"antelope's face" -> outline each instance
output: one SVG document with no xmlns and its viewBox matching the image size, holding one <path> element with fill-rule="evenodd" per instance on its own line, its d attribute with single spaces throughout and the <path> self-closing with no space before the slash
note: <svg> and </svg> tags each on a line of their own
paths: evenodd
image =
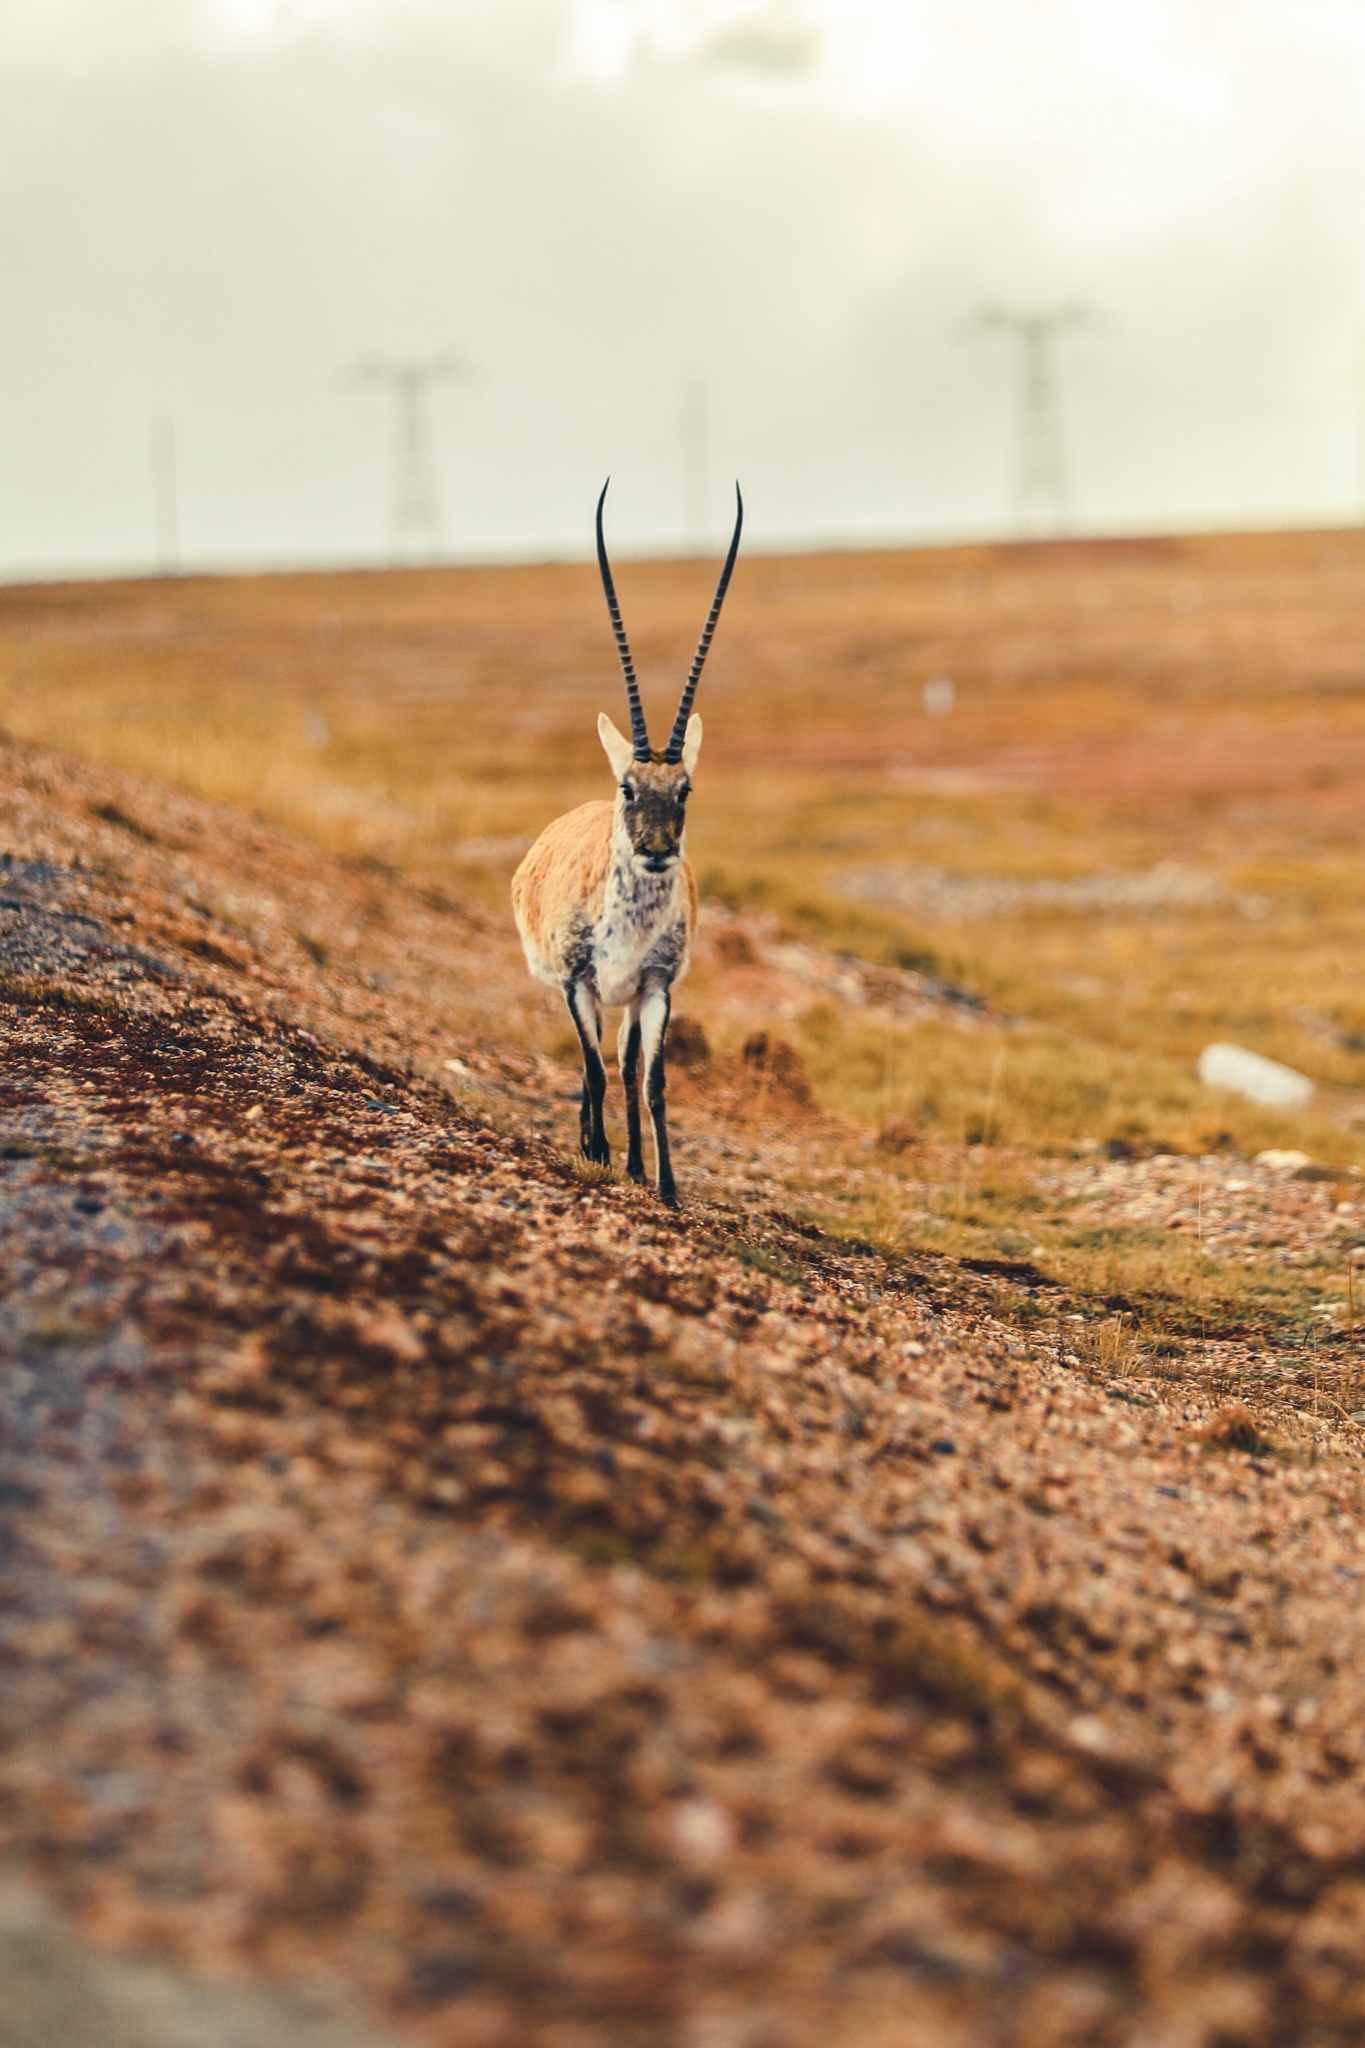
<svg viewBox="0 0 1365 2048">
<path fill-rule="evenodd" d="M 599 717 L 599 732 L 618 784 L 617 817 L 629 841 L 634 862 L 647 873 L 662 874 L 675 867 L 681 858 L 687 803 L 702 737 L 701 720 L 694 713 L 688 723 L 681 760 L 672 763 L 656 754 L 647 760 L 639 760 L 605 713 Z"/>
<path fill-rule="evenodd" d="M 680 859 L 690 778 L 682 764 L 633 763 L 620 784 L 620 798 L 625 827 L 636 860 L 649 873 L 663 873 Z"/>
</svg>

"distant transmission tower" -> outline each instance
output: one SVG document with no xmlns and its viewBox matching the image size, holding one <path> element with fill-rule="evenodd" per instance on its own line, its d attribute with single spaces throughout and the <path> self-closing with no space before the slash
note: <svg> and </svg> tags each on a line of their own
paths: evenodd
<svg viewBox="0 0 1365 2048">
<path fill-rule="evenodd" d="M 471 375 L 471 367 L 450 351 L 422 359 L 397 359 L 375 356 L 365 359 L 356 369 L 357 381 L 383 385 L 391 393 L 392 407 L 390 490 L 391 537 L 395 560 L 404 561 L 438 556 L 442 546 L 441 513 L 431 394 L 436 383 Z"/>
<path fill-rule="evenodd" d="M 177 575 L 180 567 L 179 495 L 176 438 L 174 420 L 169 414 L 153 422 L 150 447 L 153 522 L 157 569 L 164 575 Z"/>
<path fill-rule="evenodd" d="M 981 308 L 971 325 L 972 332 L 1003 334 L 1015 345 L 1017 365 L 1015 470 L 1014 491 L 1016 524 L 1021 533 L 1056 533 L 1066 530 L 1070 511 L 1067 466 L 1060 408 L 1057 345 L 1064 332 L 1095 323 L 1093 310 L 1075 303 L 1047 309 L 1027 310 L 991 305 Z"/>
</svg>

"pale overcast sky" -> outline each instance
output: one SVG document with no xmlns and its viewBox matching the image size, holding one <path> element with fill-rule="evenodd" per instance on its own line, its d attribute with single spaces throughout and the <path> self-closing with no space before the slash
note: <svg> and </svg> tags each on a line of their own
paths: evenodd
<svg viewBox="0 0 1365 2048">
<path fill-rule="evenodd" d="M 382 394 L 347 375 L 365 355 L 460 351 L 478 371 L 434 400 L 445 542 L 459 560 L 586 552 L 595 489 L 613 471 L 613 531 L 620 549 L 673 547 L 701 537 L 680 422 L 705 389 L 716 533 L 730 477 L 743 476 L 755 542 L 772 546 L 917 540 L 1009 530 L 1013 385 L 1006 342 L 967 332 L 975 308 L 1085 302 L 1104 317 L 1061 343 L 1064 425 L 1076 528 L 1091 531 L 1349 518 L 1359 501 L 1358 375 L 1365 336 L 1365 0 L 4 0 L 0 7 L 0 575 L 146 566 L 154 558 L 153 438 L 173 419 L 183 554 L 192 565 L 382 559 L 387 543 L 388 419 Z"/>
</svg>

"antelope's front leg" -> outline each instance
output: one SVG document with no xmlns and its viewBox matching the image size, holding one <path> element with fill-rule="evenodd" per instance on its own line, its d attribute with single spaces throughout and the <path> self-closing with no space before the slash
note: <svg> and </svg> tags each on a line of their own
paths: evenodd
<svg viewBox="0 0 1365 2048">
<path fill-rule="evenodd" d="M 646 1098 L 652 1121 L 655 1141 L 658 1191 L 661 1199 L 670 1206 L 677 1206 L 677 1193 L 670 1161 L 665 1108 L 665 1039 L 671 1005 L 670 989 L 666 984 L 648 988 L 641 999 L 639 1009 Z"/>
<path fill-rule="evenodd" d="M 638 1183 L 644 1180 L 644 1167 L 639 1092 L 639 1071 L 641 1044 L 640 1005 L 638 999 L 628 1005 L 618 1034 L 618 1059 L 625 1096 L 628 1138 L 627 1172 L 630 1179 Z"/>
<path fill-rule="evenodd" d="M 606 1072 L 600 1049 L 601 1020 L 595 996 L 588 983 L 580 980 L 569 984 L 565 990 L 565 998 L 577 1031 L 583 1056 L 584 1078 L 580 1110 L 580 1140 L 583 1156 L 591 1162 L 605 1166 L 610 1164 L 610 1153 L 605 1134 L 603 1109 L 606 1089 Z"/>
</svg>

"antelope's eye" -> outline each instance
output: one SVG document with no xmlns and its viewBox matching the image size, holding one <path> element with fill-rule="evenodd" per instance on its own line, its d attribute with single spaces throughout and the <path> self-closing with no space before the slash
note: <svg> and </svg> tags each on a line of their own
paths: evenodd
<svg viewBox="0 0 1365 2048">
<path fill-rule="evenodd" d="M 620 786 L 627 806 L 631 804 L 635 801 L 636 792 L 631 786 L 624 784 Z"/>
</svg>

